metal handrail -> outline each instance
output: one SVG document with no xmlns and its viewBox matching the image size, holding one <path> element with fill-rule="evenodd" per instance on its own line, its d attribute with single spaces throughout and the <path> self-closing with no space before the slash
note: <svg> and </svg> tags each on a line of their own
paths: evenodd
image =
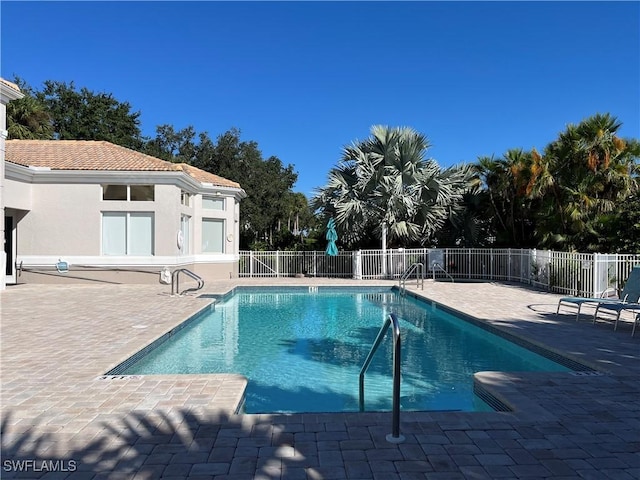
<svg viewBox="0 0 640 480">
<path fill-rule="evenodd" d="M 173 296 L 178 292 L 179 296 L 183 295 L 189 292 L 197 291 L 203 288 L 205 283 L 203 279 L 199 276 L 193 272 L 185 268 L 176 269 L 172 274 L 171 287 L 171 295 Z M 188 288 L 179 293 L 179 274 L 181 273 L 185 274 L 198 282 L 197 287 Z"/>
<path fill-rule="evenodd" d="M 364 376 L 372 360 L 390 325 L 393 325 L 393 386 L 392 409 L 392 433 L 386 436 L 387 441 L 394 443 L 402 443 L 406 438 L 400 434 L 400 388 L 401 340 L 399 322 L 395 314 L 391 313 L 384 322 L 372 347 L 364 363 L 359 376 L 359 407 L 360 411 L 364 411 Z"/>
<path fill-rule="evenodd" d="M 432 263 L 432 268 L 433 280 L 435 280 L 435 271 L 436 267 L 440 270 L 445 273 L 446 276 L 450 278 L 452 283 L 455 283 L 453 278 L 439 263 L 435 262 Z"/>
<path fill-rule="evenodd" d="M 421 287 L 422 290 L 424 290 L 424 266 L 421 262 L 416 262 L 409 266 L 402 275 L 399 282 L 399 286 L 401 294 L 405 292 L 406 286 L 406 281 L 411 275 L 415 270 L 416 276 L 416 288 Z"/>
</svg>

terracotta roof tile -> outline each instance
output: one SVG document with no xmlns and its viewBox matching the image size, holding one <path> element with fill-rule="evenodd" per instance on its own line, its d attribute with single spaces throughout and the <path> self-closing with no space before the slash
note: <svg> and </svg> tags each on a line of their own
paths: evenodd
<svg viewBox="0 0 640 480">
<path fill-rule="evenodd" d="M 202 170 L 185 163 L 175 164 L 178 166 L 186 173 L 192 177 L 196 180 L 202 183 L 210 183 L 214 185 L 233 187 L 237 188 L 241 188 L 239 184 L 230 180 L 208 172 Z"/>
<path fill-rule="evenodd" d="M 56 140 L 6 140 L 5 161 L 24 166 L 47 167 L 53 170 L 84 170 L 107 171 L 172 171 L 183 172 L 202 183 L 210 183 L 216 186 L 223 186 L 237 188 L 241 188 L 239 184 L 186 164 L 175 164 L 120 146 L 104 141 Z"/>
<path fill-rule="evenodd" d="M 18 85 L 5 79 L 0 77 L 0 82 L 13 89 L 17 91 L 17 92 L 21 92 L 21 91 Z"/>
</svg>

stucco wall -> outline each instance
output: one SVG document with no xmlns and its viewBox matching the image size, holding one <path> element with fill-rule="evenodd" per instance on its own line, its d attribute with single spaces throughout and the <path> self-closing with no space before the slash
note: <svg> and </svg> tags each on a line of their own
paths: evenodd
<svg viewBox="0 0 640 480">
<path fill-rule="evenodd" d="M 30 211 L 19 223 L 18 249 L 19 255 L 101 256 L 102 230 L 102 212 L 154 212 L 154 234 L 155 256 L 178 255 L 176 234 L 180 226 L 180 188 L 169 185 L 155 185 L 155 201 L 149 202 L 115 201 L 102 201 L 102 186 L 94 184 L 34 184 L 30 186 L 32 191 Z M 11 188 L 22 194 L 15 199 L 26 197 L 26 186 L 14 185 L 20 182 L 11 182 Z M 16 204 L 15 208 L 24 208 Z"/>
<path fill-rule="evenodd" d="M 8 180 L 12 208 L 19 209 L 17 232 L 17 258 L 24 266 L 18 283 L 79 283 L 100 281 L 122 283 L 155 283 L 162 268 L 187 268 L 202 276 L 206 280 L 225 279 L 238 275 L 239 226 L 239 203 L 234 197 L 214 192 L 193 194 L 188 206 L 181 203 L 181 187 L 174 185 L 156 184 L 154 188 L 154 201 L 106 201 L 102 199 L 102 183 L 28 183 L 15 180 Z M 102 255 L 102 212 L 154 212 L 154 255 L 143 257 Z M 224 254 L 202 253 L 202 221 L 207 218 L 223 219 L 225 224 Z M 177 236 L 182 215 L 190 216 L 189 251 L 183 256 L 178 248 Z M 203 209 L 203 196 L 225 199 L 225 210 Z M 58 259 L 68 262 L 70 269 L 68 273 L 57 273 L 55 266 Z M 142 184 L 137 177 L 129 185 Z"/>
<path fill-rule="evenodd" d="M 28 183 L 20 182 L 9 179 L 5 179 L 4 189 L 5 195 L 4 199 L 6 208 L 10 208 L 22 210 L 30 210 L 32 207 L 32 185 Z"/>
<path fill-rule="evenodd" d="M 52 266 L 39 268 L 35 271 L 27 269 L 21 273 L 17 283 L 62 284 L 94 284 L 98 283 L 123 284 L 155 284 L 159 282 L 161 267 L 146 267 L 98 268 L 87 268 L 71 264 L 68 273 L 60 273 Z M 186 268 L 200 276 L 206 282 L 232 278 L 238 278 L 238 262 L 222 262 L 215 263 L 182 264 L 180 268 Z M 197 283 L 186 275 L 181 274 L 179 278 L 180 291 Z M 167 291 L 171 289 L 169 284 Z"/>
<path fill-rule="evenodd" d="M 99 255 L 100 238 L 99 215 L 97 208 L 97 192 L 100 187 L 93 185 L 32 185 L 32 196 L 31 209 L 19 223 L 17 245 L 19 254 L 26 255 Z"/>
</svg>

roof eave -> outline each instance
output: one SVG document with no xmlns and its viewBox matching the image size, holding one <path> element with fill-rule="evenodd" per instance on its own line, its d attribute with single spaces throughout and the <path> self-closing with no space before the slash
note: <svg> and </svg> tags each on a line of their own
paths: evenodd
<svg viewBox="0 0 640 480">
<path fill-rule="evenodd" d="M 0 81 L 0 100 L 2 104 L 6 104 L 13 100 L 16 100 L 24 97 L 24 95 L 21 91 L 10 86 L 4 81 Z"/>
<path fill-rule="evenodd" d="M 201 186 L 201 191 L 198 193 L 205 194 L 209 194 L 218 192 L 234 196 L 239 200 L 247 197 L 246 192 L 242 188 L 226 186 L 220 186 L 205 182 L 200 184 Z"/>
<path fill-rule="evenodd" d="M 124 184 L 134 182 L 138 182 L 168 185 L 174 185 L 192 194 L 208 194 L 218 192 L 235 197 L 239 199 L 246 198 L 246 192 L 241 188 L 215 185 L 199 182 L 185 172 L 181 171 L 126 171 L 104 170 L 67 170 L 45 169 L 34 167 L 29 167 L 7 161 L 5 165 L 5 175 L 7 179 L 35 184 L 54 184 L 58 183 L 73 184 L 102 184 L 109 183 Z"/>
</svg>

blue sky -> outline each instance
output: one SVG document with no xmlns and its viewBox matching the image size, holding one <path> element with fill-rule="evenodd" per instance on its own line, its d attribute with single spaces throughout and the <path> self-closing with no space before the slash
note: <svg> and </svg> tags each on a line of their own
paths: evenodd
<svg viewBox="0 0 640 480">
<path fill-rule="evenodd" d="M 640 137 L 640 2 L 127 2 L 1 2 L 1 75 L 11 80 L 16 74 L 38 89 L 44 80 L 74 81 L 76 86 L 112 93 L 119 101 L 128 101 L 141 115 L 143 134 L 154 135 L 156 125 L 171 124 L 179 129 L 191 125 L 215 138 L 232 127 L 240 128 L 243 140 L 257 141 L 265 159 L 274 154 L 286 164 L 293 164 L 300 177 L 294 190 L 308 194 L 325 183 L 328 171 L 338 162 L 343 147 L 355 140 L 367 138 L 371 125 L 410 126 L 426 135 L 433 146 L 427 153 L 442 166 L 475 161 L 479 155 L 502 155 L 508 148 L 542 149 L 569 123 L 575 123 L 598 112 L 609 112 L 623 122 L 622 136 Z"/>
</svg>

